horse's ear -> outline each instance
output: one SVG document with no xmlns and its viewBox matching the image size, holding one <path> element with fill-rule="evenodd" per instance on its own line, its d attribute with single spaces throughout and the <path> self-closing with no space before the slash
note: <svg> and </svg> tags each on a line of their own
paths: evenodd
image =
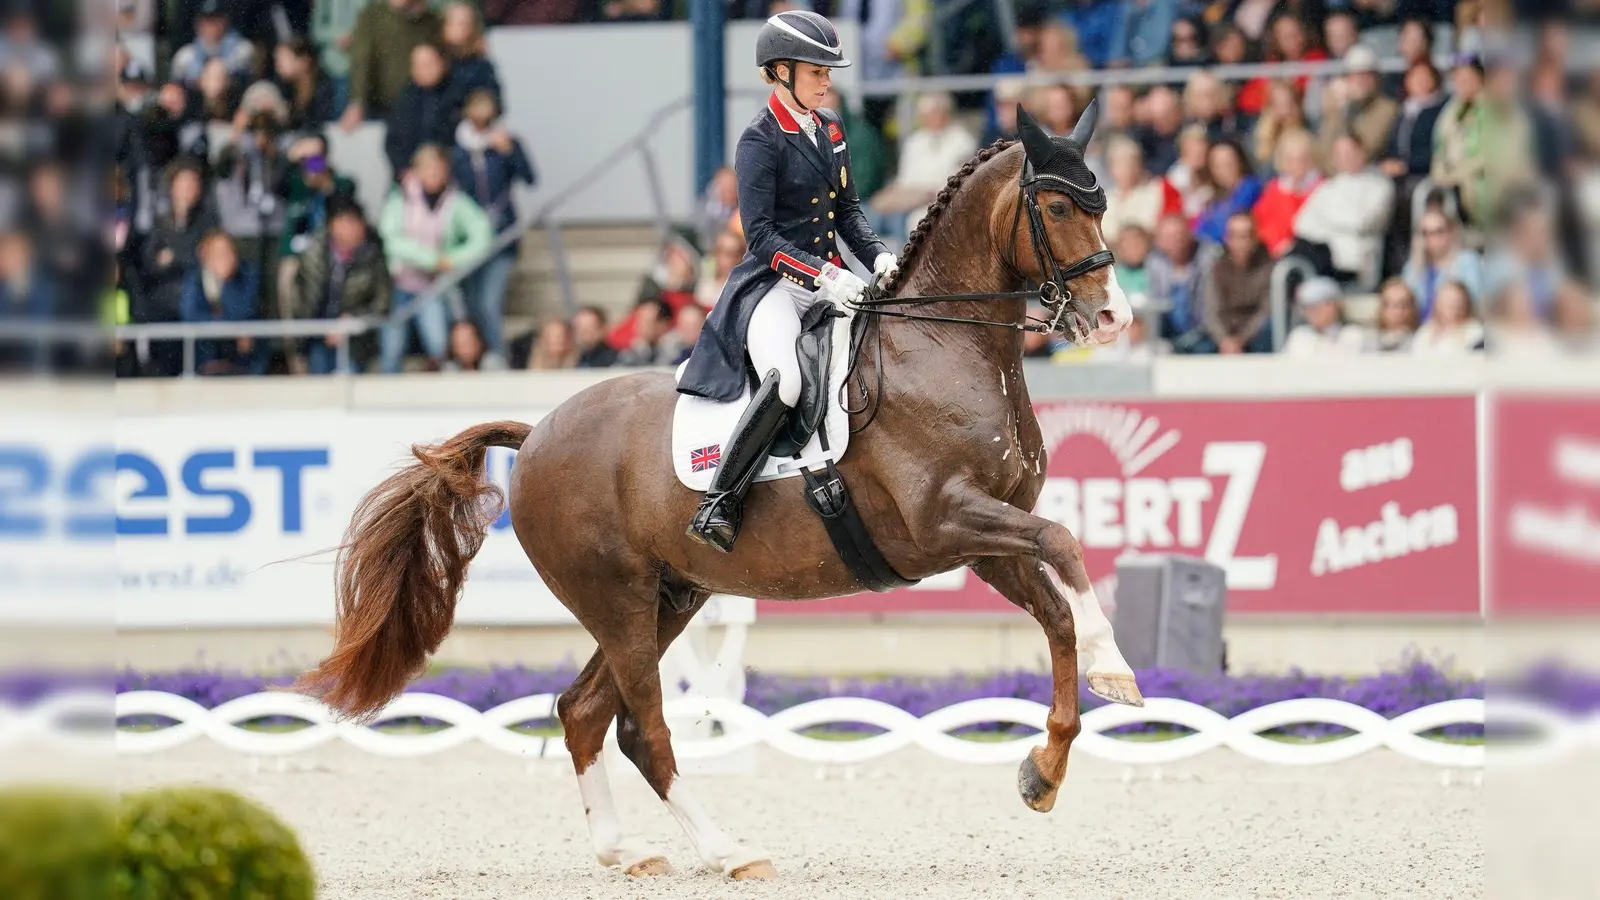
<svg viewBox="0 0 1600 900">
<path fill-rule="evenodd" d="M 1070 137 L 1081 148 L 1087 147 L 1093 135 L 1097 123 L 1098 113 L 1098 98 L 1094 98 L 1086 107 L 1074 127 Z"/>
<path fill-rule="evenodd" d="M 1027 158 L 1037 167 L 1050 158 L 1054 151 L 1050 135 L 1041 128 L 1019 101 L 1017 105 L 1017 120 L 1019 137 L 1024 146 Z"/>
</svg>

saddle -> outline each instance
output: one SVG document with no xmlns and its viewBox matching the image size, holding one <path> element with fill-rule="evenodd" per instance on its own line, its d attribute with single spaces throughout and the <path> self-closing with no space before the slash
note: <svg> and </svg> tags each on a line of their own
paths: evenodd
<svg viewBox="0 0 1600 900">
<path fill-rule="evenodd" d="M 843 455 L 849 438 L 849 420 L 837 400 L 849 361 L 846 355 L 860 334 L 861 320 L 852 318 L 848 335 L 835 321 L 845 315 L 829 300 L 819 300 L 805 310 L 795 348 L 802 380 L 799 400 L 774 438 L 756 481 L 802 476 L 806 502 L 821 519 L 840 558 L 863 588 L 881 592 L 918 583 L 901 577 L 882 556 L 861 519 L 835 461 Z M 744 402 L 722 403 L 680 394 L 674 419 L 672 442 L 676 475 L 688 488 L 704 491 L 720 459 L 721 445 L 762 382 L 747 357 L 745 363 L 747 386 Z M 836 351 L 835 340 L 843 345 Z"/>
</svg>

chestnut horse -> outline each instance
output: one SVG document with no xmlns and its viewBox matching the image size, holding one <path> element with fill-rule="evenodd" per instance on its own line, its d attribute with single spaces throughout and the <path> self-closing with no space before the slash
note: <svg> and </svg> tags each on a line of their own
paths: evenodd
<svg viewBox="0 0 1600 900">
<path fill-rule="evenodd" d="M 727 555 L 685 536 L 700 496 L 677 481 L 668 455 L 676 385 L 669 374 L 644 372 L 608 379 L 577 394 L 533 426 L 510 421 L 477 425 L 437 445 L 412 447 L 415 461 L 374 488 L 355 510 L 336 573 L 337 646 L 294 686 L 349 717 L 371 718 L 418 675 L 448 632 L 467 569 L 506 498 L 483 478 L 486 447 L 516 448 L 508 496 L 515 535 L 546 584 L 595 639 L 599 648 L 557 704 L 598 860 L 636 875 L 668 871 L 669 863 L 649 846 L 623 838 L 601 752 L 614 718 L 619 746 L 674 814 L 705 864 L 733 878 L 774 877 L 768 856 L 721 831 L 677 773 L 659 682 L 659 658 L 713 592 L 796 601 L 860 592 L 794 477 L 752 486 L 737 547 Z M 1085 570 L 1081 545 L 1064 526 L 1032 514 L 1048 462 L 1022 370 L 1022 333 L 1030 292 L 1052 304 L 1054 328 L 1073 318 L 1073 338 L 1084 343 L 1113 341 L 1131 317 L 1102 238 L 1092 176 L 1086 189 L 1081 148 L 1093 126 L 1092 104 L 1070 138 L 1049 137 L 1021 112 L 1022 140 L 988 146 L 951 177 L 905 246 L 895 282 L 881 286 L 885 298 L 957 297 L 915 307 L 939 312 L 905 318 L 869 301 L 854 312 L 873 336 L 855 359 L 857 386 L 874 385 L 870 428 L 865 410 L 851 416 L 860 429 L 839 466 L 862 517 L 887 561 L 905 578 L 920 579 L 966 566 L 1041 623 L 1050 650 L 1054 686 L 1044 746 L 1033 748 L 1019 772 L 1019 791 L 1029 808 L 1051 810 L 1080 727 L 1078 681 L 1081 650 L 1091 691 L 1117 702 L 1143 704 Z M 1078 179 L 1051 176 L 1050 156 L 1075 148 Z"/>
</svg>

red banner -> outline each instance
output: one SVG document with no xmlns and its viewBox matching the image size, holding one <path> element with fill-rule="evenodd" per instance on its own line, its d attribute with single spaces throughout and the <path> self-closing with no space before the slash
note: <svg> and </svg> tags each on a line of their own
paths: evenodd
<svg viewBox="0 0 1600 900">
<path fill-rule="evenodd" d="M 1084 546 L 1091 577 L 1109 594 L 1117 560 L 1124 553 L 1173 553 L 1205 558 L 1227 569 L 1229 613 L 1478 613 L 1480 606 L 1475 400 L 1471 397 L 1040 403 L 1036 407 L 1049 456 L 1048 479 L 1034 512 L 1067 526 Z M 762 602 L 760 616 L 782 615 L 1015 610 L 970 571 L 963 568 L 900 591 L 800 603 Z"/>
<path fill-rule="evenodd" d="M 1496 396 L 1490 408 L 1489 432 L 1490 611 L 1495 614 L 1593 612 L 1600 609 L 1600 453 L 1600 399 L 1572 396 L 1512 396 Z"/>
</svg>

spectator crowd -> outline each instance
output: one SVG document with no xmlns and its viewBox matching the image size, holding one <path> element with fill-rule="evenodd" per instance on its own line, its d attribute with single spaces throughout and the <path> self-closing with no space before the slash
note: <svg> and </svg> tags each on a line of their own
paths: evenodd
<svg viewBox="0 0 1600 900">
<path fill-rule="evenodd" d="M 163 7 L 162 34 L 175 48 L 159 73 L 117 44 L 118 105 L 115 142 L 117 322 L 152 323 L 388 317 L 374 334 L 342 328 L 314 336 L 264 340 L 247 337 L 198 341 L 195 360 L 200 374 L 329 373 L 343 360 L 354 370 L 388 372 L 504 365 L 504 303 L 517 250 L 513 239 L 496 251 L 497 238 L 517 224 L 514 190 L 536 180 L 529 150 L 500 123 L 503 93 L 487 48 L 482 12 L 474 3 L 413 0 L 305 4 L 298 31 L 291 15 L 260 15 L 255 3 L 202 0 Z M 363 209 L 354 178 L 331 164 L 330 136 L 378 121 L 393 179 L 379 208 Z M 118 348 L 117 369 L 121 376 L 172 376 L 184 366 L 180 340 L 149 340 Z M 426 300 L 432 289 L 457 269 L 468 272 L 457 292 Z M 124 5 L 130 20 L 139 19 L 138 2 Z"/>
<path fill-rule="evenodd" d="M 1487 0 L 1018 0 L 1009 37 L 986 4 L 944 22 L 913 0 L 729 0 L 730 18 L 759 18 L 783 8 L 807 8 L 858 23 L 863 78 L 986 72 L 1000 76 L 990 92 L 908 97 L 916 125 L 902 133 L 893 99 L 860 102 L 833 94 L 856 165 L 851 178 L 874 225 L 892 244 L 904 240 L 949 176 L 985 144 L 1014 135 L 1019 101 L 1049 131 L 1067 132 L 1092 97 L 1102 109 L 1089 163 L 1109 192 L 1103 232 L 1139 317 L 1124 342 L 1091 351 L 1030 335 L 1028 355 L 1065 362 L 1171 353 L 1418 354 L 1596 349 L 1590 234 L 1600 232 L 1600 79 L 1576 74 L 1574 45 L 1561 23 L 1536 24 L 1505 40 L 1505 5 Z M 687 6 L 650 0 L 304 1 L 299 3 L 121 0 L 124 27 L 153 30 L 165 62 L 154 71 L 118 45 L 114 316 L 125 323 L 388 317 L 377 331 L 281 339 L 200 340 L 195 361 L 203 374 L 330 373 L 342 358 L 359 371 L 675 365 L 683 360 L 744 247 L 732 170 L 721 169 L 642 278 L 635 305 L 620 314 L 592 305 L 508 335 L 504 311 L 519 242 L 499 239 L 516 226 L 515 186 L 535 183 L 534 154 L 501 124 L 503 91 L 484 39 L 487 26 L 683 18 Z M 330 164 L 330 136 L 378 121 L 394 177 L 381 208 L 363 209 L 351 177 Z M 145 340 L 119 348 L 119 375 L 174 376 L 184 366 L 180 341 Z M 1337 62 L 1320 73 L 1226 81 L 1212 67 L 1250 62 Z M 26 268 L 33 247 L 0 245 L 0 275 Z M 1286 341 L 1274 341 L 1273 292 L 1291 297 Z M 457 292 L 431 300 L 430 289 L 459 268 L 472 272 Z M 1117 72 L 1152 66 L 1179 70 L 1172 78 L 1117 79 Z M 13 276 L 7 299 L 22 304 L 35 282 Z"/>
<path fill-rule="evenodd" d="M 1142 319 L 1124 343 L 1091 351 L 1035 337 L 1029 355 L 1070 361 L 1184 354 L 1281 352 L 1296 356 L 1386 352 L 1431 356 L 1488 350 L 1555 352 L 1600 350 L 1592 285 L 1600 177 L 1600 80 L 1576 67 L 1570 21 L 1531 23 L 1514 32 L 1501 28 L 1505 7 L 1491 3 L 1203 3 L 1180 0 L 1129 0 L 1099 3 L 1024 2 L 1017 10 L 1017 50 L 993 62 L 993 73 L 1015 73 L 974 103 L 971 128 L 950 122 L 948 98 L 922 105 L 919 129 L 902 143 L 898 175 L 867 203 L 889 231 L 903 235 L 943 181 L 919 174 L 937 160 L 936 144 L 958 145 L 963 153 L 1015 132 L 1013 106 L 1020 101 L 1047 129 L 1064 132 L 1093 97 L 1102 112 L 1088 162 L 1109 192 L 1103 235 L 1118 257 L 1118 275 Z M 1227 83 L 1210 67 L 1249 62 L 1332 63 L 1323 72 Z M 1095 88 L 1067 80 L 1086 70 L 1160 66 L 1178 70 L 1173 81 L 1101 79 Z M 1284 299 L 1286 337 L 1274 339 L 1274 292 Z"/>
</svg>

